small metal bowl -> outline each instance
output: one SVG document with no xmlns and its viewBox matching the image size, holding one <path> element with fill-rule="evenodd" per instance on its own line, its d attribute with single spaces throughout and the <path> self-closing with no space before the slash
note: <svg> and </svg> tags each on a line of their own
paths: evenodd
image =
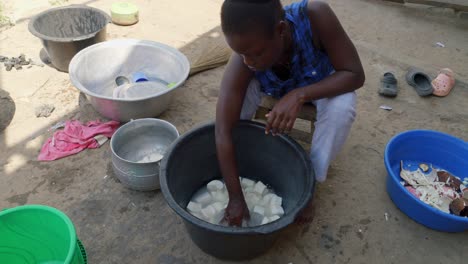
<svg viewBox="0 0 468 264">
<path fill-rule="evenodd" d="M 160 162 L 169 146 L 179 137 L 179 133 L 174 125 L 164 120 L 149 118 L 133 120 L 119 128 L 112 137 L 111 141 L 112 161 L 114 173 L 124 186 L 134 190 L 148 191 L 160 189 L 159 176 Z"/>
</svg>

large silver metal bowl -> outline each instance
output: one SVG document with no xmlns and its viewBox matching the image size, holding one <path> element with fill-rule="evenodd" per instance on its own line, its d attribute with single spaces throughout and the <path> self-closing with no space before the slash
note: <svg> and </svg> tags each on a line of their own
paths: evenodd
<svg viewBox="0 0 468 264">
<path fill-rule="evenodd" d="M 163 120 L 150 118 L 132 120 L 119 128 L 114 134 L 111 140 L 112 162 L 113 168 L 115 175 L 123 185 L 131 189 L 142 191 L 149 191 L 159 189 L 160 185 L 159 179 L 160 163 L 170 145 L 180 136 L 177 130 L 171 123 Z"/>
<path fill-rule="evenodd" d="M 113 120 L 124 121 L 140 118 L 157 117 L 169 107 L 174 90 L 178 89 L 187 79 L 190 69 L 190 65 L 187 57 L 174 48 L 160 43 L 144 40 L 122 39 L 99 43 L 82 50 L 70 61 L 69 72 L 71 81 L 76 88 L 83 92 L 96 110 L 102 115 Z M 139 99 L 113 98 L 113 92 L 116 87 L 115 80 L 118 76 L 128 76 L 136 72 L 141 72 L 145 74 L 149 81 L 168 83 L 173 83 L 172 88 Z"/>
</svg>

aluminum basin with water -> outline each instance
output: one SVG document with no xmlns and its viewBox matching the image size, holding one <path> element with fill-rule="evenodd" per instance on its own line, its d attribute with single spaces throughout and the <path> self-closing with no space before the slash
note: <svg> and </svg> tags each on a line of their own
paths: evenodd
<svg viewBox="0 0 468 264">
<path fill-rule="evenodd" d="M 115 175 L 123 185 L 134 190 L 145 191 L 155 190 L 160 188 L 159 178 L 160 162 L 170 145 L 180 136 L 175 126 L 168 122 L 163 120 L 151 118 L 132 120 L 121 127 L 116 131 L 111 140 L 112 164 Z"/>
<path fill-rule="evenodd" d="M 174 91 L 183 85 L 188 76 L 190 69 L 190 65 L 187 57 L 174 48 L 160 43 L 145 40 L 123 39 L 104 42 L 89 47 L 79 52 L 71 61 L 69 71 L 71 81 L 75 87 L 84 93 L 94 108 L 103 116 L 118 121 L 128 121 L 132 119 L 155 117 L 159 115 L 168 108 Z M 115 79 L 119 76 L 129 76 L 136 72 L 140 72 L 145 74 L 149 81 L 164 83 L 172 83 L 171 88 L 142 98 L 133 99 L 125 98 L 113 98 L 113 92 L 116 87 Z"/>
</svg>

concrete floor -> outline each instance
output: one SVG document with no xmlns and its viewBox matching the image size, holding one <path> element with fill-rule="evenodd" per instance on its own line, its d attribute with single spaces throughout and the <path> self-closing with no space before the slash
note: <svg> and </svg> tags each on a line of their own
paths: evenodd
<svg viewBox="0 0 468 264">
<path fill-rule="evenodd" d="M 383 162 L 383 153 L 387 141 L 398 132 L 419 128 L 440 130 L 468 141 L 468 20 L 460 19 L 449 10 L 410 5 L 403 6 L 374 0 L 355 0 L 351 1 L 329 0 L 332 6 L 357 47 L 366 70 L 367 80 L 365 86 L 359 90 L 358 116 L 349 139 L 342 152 L 332 166 L 327 182 L 318 186 L 315 197 L 316 216 L 312 224 L 304 227 L 293 226 L 284 233 L 271 251 L 250 263 L 465 263 L 468 258 L 468 233 L 450 234 L 433 231 L 414 222 L 396 208 L 387 195 L 385 188 L 386 173 Z M 99 149 L 86 151 L 71 157 L 52 162 L 36 162 L 40 146 L 52 134 L 46 130 L 58 121 L 75 118 L 84 121 L 101 118 L 69 82 L 68 75 L 46 66 L 8 72 L 0 69 L 0 96 L 1 128 L 8 126 L 0 135 L 0 209 L 25 204 L 46 204 L 64 211 L 72 220 L 88 252 L 90 263 L 224 263 L 201 252 L 190 240 L 179 217 L 167 206 L 160 192 L 137 192 L 126 189 L 116 180 L 110 169 L 110 152 L 108 143 Z M 108 26 L 108 39 L 125 37 L 155 40 L 180 48 L 190 57 L 197 53 L 201 36 L 218 26 L 220 0 L 187 1 L 183 0 L 134 0 L 141 8 L 141 21 L 133 27 Z M 198 124 L 213 120 L 219 85 L 223 67 L 191 77 L 177 95 L 170 108 L 161 118 L 170 121 L 183 133 Z M 0 55 L 16 56 L 23 52 L 29 57 L 38 58 L 42 44 L 27 31 L 28 16 L 49 7 L 47 1 L 37 1 L 31 10 L 18 4 L 25 1 L 9 1 L 5 1 L 12 13 L 17 12 L 18 22 L 14 27 L 0 29 Z M 434 76 L 438 68 L 449 67 L 456 71 L 458 83 L 452 93 L 446 98 L 420 98 L 404 80 L 405 71 L 410 66 L 418 66 Z M 386 71 L 393 71 L 399 80 L 400 92 L 396 99 L 386 99 L 378 96 L 379 77 Z M 51 103 L 57 108 L 49 118 L 35 118 L 34 108 L 44 103 Z M 108 11 L 112 0 L 93 0 L 85 2 Z M 390 112 L 378 109 L 383 104 L 392 106 L 394 110 Z M 435 47 L 436 41 L 444 43 L 446 48 Z M 81 3 L 85 1 L 69 1 L 73 3 Z"/>
</svg>

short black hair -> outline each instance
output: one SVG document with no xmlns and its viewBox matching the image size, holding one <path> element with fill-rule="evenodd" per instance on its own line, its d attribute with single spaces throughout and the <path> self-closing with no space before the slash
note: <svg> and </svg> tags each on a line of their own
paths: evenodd
<svg viewBox="0 0 468 264">
<path fill-rule="evenodd" d="M 232 34 L 240 34 L 249 33 L 255 30 L 262 30 L 257 33 L 263 33 L 272 38 L 276 25 L 282 20 L 284 20 L 285 12 L 281 3 L 280 0 L 225 0 L 221 9 L 221 23 L 222 29 L 225 35 Z"/>
</svg>

